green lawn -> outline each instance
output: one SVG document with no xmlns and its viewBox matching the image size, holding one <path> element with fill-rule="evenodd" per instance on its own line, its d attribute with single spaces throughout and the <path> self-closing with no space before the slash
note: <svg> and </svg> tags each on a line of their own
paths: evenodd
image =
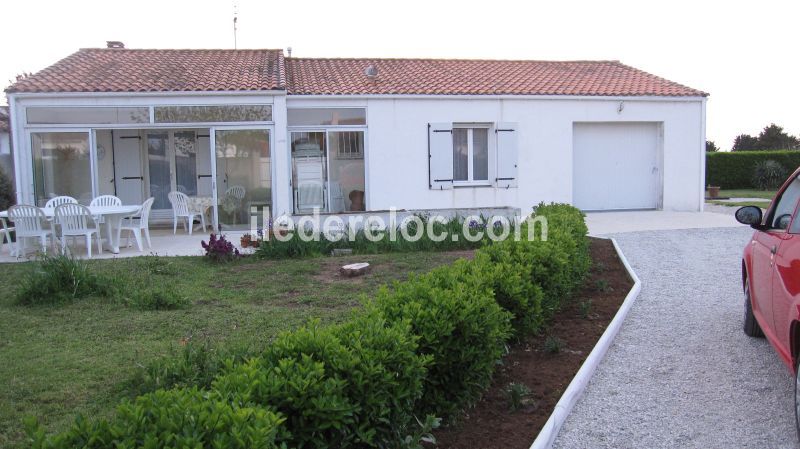
<svg viewBox="0 0 800 449">
<path fill-rule="evenodd" d="M 281 331 L 293 328 L 313 317 L 326 322 L 341 320 L 358 302 L 360 294 L 369 294 L 385 283 L 450 262 L 469 253 L 412 253 L 280 261 L 265 261 L 249 258 L 226 265 L 213 265 L 200 258 L 167 258 L 145 257 L 91 262 L 92 267 L 102 274 L 137 278 L 143 282 L 170 284 L 193 299 L 193 305 L 173 311 L 142 311 L 97 298 L 50 306 L 15 306 L 12 293 L 0 298 L 0 447 L 17 446 L 25 439 L 20 427 L 23 416 L 34 415 L 52 431 L 60 430 L 79 413 L 94 418 L 108 415 L 119 400 L 128 394 L 125 387 L 135 369 L 157 358 L 171 355 L 184 341 L 263 344 Z M 7 292 L 13 291 L 17 279 L 32 267 L 32 263 L 0 265 L 0 283 Z M 373 265 L 372 273 L 360 278 L 344 279 L 336 275 L 340 265 L 365 260 Z"/>
<path fill-rule="evenodd" d="M 772 190 L 765 191 L 761 190 L 753 189 L 733 189 L 729 190 L 720 190 L 719 197 L 738 198 L 763 198 L 769 201 L 773 198 L 776 192 Z"/>
</svg>

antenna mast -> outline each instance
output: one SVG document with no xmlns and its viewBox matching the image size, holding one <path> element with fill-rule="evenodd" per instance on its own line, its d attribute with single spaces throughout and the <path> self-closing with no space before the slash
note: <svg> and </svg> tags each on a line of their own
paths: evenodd
<svg viewBox="0 0 800 449">
<path fill-rule="evenodd" d="M 237 42 L 237 31 L 238 11 L 238 7 L 236 2 L 234 0 L 233 8 L 234 6 L 233 25 L 234 45 L 234 49 L 238 49 Z"/>
</svg>

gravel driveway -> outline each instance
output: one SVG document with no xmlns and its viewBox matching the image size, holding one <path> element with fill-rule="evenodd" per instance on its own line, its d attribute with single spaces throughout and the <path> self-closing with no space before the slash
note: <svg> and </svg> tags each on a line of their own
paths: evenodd
<svg viewBox="0 0 800 449">
<path fill-rule="evenodd" d="M 614 235 L 642 282 L 643 289 L 604 360 L 562 429 L 554 447 L 561 448 L 796 448 L 793 408 L 793 378 L 766 340 L 746 337 L 742 331 L 742 296 L 740 286 L 740 259 L 742 250 L 753 231 L 743 228 L 639 232 Z"/>
</svg>

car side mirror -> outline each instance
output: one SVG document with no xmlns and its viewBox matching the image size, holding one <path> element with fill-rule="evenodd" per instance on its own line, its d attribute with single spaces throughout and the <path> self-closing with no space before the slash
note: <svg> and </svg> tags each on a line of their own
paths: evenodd
<svg viewBox="0 0 800 449">
<path fill-rule="evenodd" d="M 777 220 L 776 221 L 776 229 L 783 230 L 784 230 L 788 229 L 791 222 L 791 215 L 789 214 L 785 214 L 780 216 L 779 216 Z"/>
<path fill-rule="evenodd" d="M 761 227 L 763 216 L 761 208 L 754 206 L 746 206 L 736 210 L 735 217 L 738 222 L 748 225 L 757 229 Z"/>
</svg>

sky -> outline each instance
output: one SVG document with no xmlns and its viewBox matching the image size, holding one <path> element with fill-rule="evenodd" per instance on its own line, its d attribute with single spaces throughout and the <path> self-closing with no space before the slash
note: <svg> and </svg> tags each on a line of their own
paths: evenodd
<svg viewBox="0 0 800 449">
<path fill-rule="evenodd" d="M 238 10 L 238 48 L 292 48 L 294 57 L 420 57 L 560 60 L 613 59 L 709 93 L 707 113 L 707 137 L 723 149 L 729 149 L 738 133 L 756 134 L 773 121 L 793 134 L 800 134 L 800 118 L 796 112 L 800 99 L 800 61 L 795 50 L 800 3 L 796 0 L 729 1 L 695 0 L 644 1 L 606 0 L 451 1 L 447 0 L 406 1 L 304 0 L 280 1 L 237 0 L 83 1 L 4 0 L 0 5 L 0 82 L 4 86 L 20 72 L 36 72 L 81 48 L 104 47 L 107 40 L 122 40 L 128 48 L 233 48 L 233 9 Z"/>
</svg>

